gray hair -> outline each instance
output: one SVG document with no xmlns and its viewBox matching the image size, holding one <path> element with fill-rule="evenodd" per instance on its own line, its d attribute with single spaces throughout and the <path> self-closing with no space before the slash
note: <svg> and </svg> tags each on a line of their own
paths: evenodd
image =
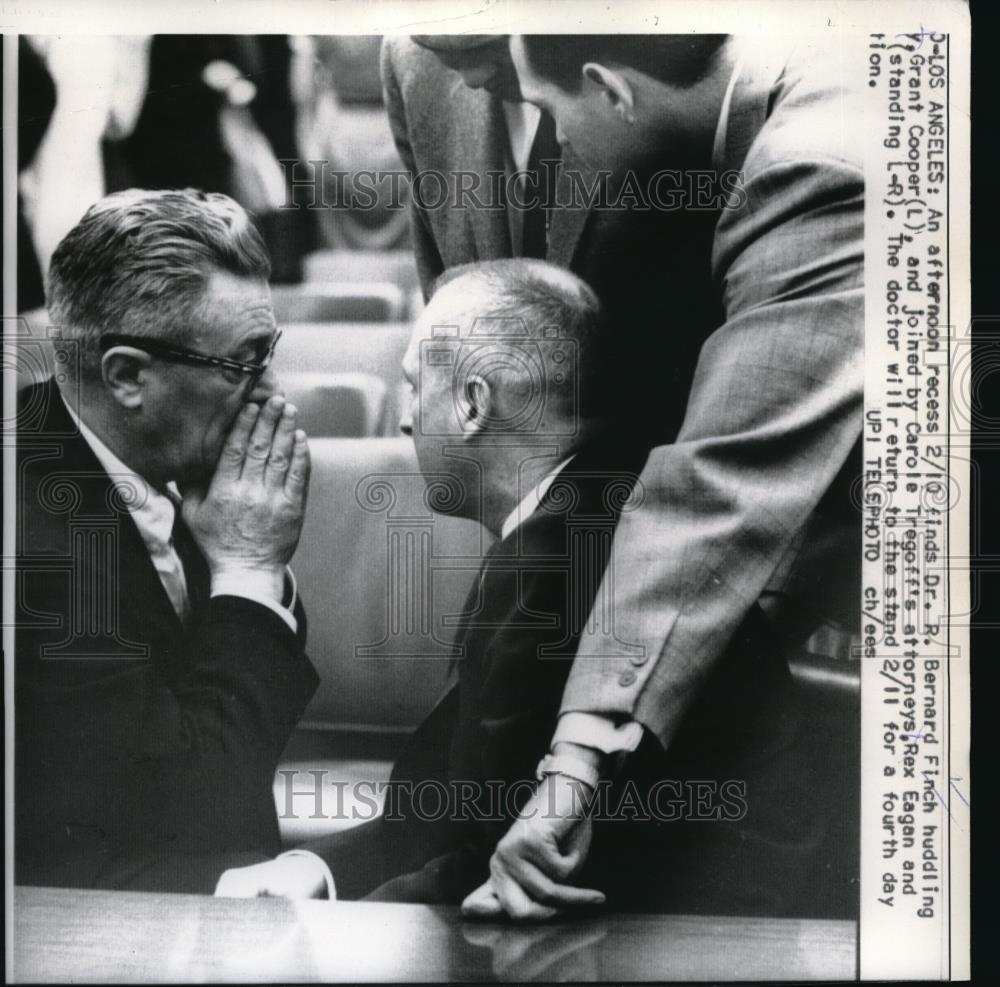
<svg viewBox="0 0 1000 987">
<path fill-rule="evenodd" d="M 463 313 L 481 324 L 496 320 L 516 320 L 528 336 L 536 339 L 549 338 L 553 328 L 560 339 L 571 340 L 575 348 L 575 378 L 580 412 L 593 417 L 605 417 L 612 409 L 606 407 L 608 362 L 605 358 L 609 344 L 598 298 L 590 286 L 570 271 L 542 260 L 520 258 L 494 260 L 461 265 L 446 269 L 436 280 L 433 287 L 434 294 L 460 279 L 471 279 L 484 289 L 488 297 L 488 310 L 482 309 L 482 299 L 470 299 Z M 548 385 L 553 396 L 563 389 L 560 367 L 545 364 L 555 375 Z M 512 378 L 507 381 L 513 387 L 517 382 Z"/>
<path fill-rule="evenodd" d="M 76 344 L 82 378 L 100 375 L 100 336 L 108 331 L 160 338 L 183 346 L 194 333 L 199 309 L 210 275 L 219 270 L 241 277 L 265 280 L 270 276 L 270 263 L 262 240 L 243 208 L 228 196 L 189 189 L 154 191 L 135 189 L 111 194 L 90 207 L 78 224 L 65 236 L 53 254 L 46 285 L 47 308 L 56 328 L 54 338 Z"/>
</svg>

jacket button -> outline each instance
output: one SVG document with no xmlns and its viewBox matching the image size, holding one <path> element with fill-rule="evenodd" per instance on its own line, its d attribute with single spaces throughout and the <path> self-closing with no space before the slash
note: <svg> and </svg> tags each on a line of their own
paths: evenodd
<svg viewBox="0 0 1000 987">
<path fill-rule="evenodd" d="M 637 677 L 635 671 L 627 670 L 622 672 L 619 678 L 619 684 L 625 687 L 632 685 L 635 682 Z"/>
</svg>

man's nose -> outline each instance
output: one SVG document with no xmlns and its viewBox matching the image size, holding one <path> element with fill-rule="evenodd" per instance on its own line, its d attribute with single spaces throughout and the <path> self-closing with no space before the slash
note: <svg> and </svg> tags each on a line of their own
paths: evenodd
<svg viewBox="0 0 1000 987">
<path fill-rule="evenodd" d="M 277 395 L 284 396 L 284 391 L 277 374 L 272 368 L 268 367 L 260 378 L 256 382 L 247 399 L 248 403 L 264 404 L 271 396 Z"/>
<path fill-rule="evenodd" d="M 400 432 L 407 437 L 412 437 L 413 433 L 413 422 L 412 413 L 409 409 L 402 413 L 399 425 Z"/>
</svg>

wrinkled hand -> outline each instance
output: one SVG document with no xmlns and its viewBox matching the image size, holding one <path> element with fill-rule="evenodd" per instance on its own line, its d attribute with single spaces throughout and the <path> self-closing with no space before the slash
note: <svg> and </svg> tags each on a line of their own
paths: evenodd
<svg viewBox="0 0 1000 987">
<path fill-rule="evenodd" d="M 261 897 L 284 897 L 296 899 L 322 898 L 326 890 L 325 872 L 318 860 L 310 855 L 282 857 L 262 863 L 224 871 L 217 884 L 214 894 L 218 897 L 240 898 Z"/>
<path fill-rule="evenodd" d="M 281 596 L 284 568 L 296 549 L 304 517 L 310 467 L 309 452 L 305 433 L 296 427 L 296 409 L 279 396 L 272 396 L 262 408 L 249 403 L 241 411 L 228 436 L 208 490 L 185 490 L 183 516 L 214 574 L 224 569 L 243 569 L 264 572 L 274 577 L 278 600 Z"/>
<path fill-rule="evenodd" d="M 491 878 L 468 896 L 462 904 L 463 916 L 479 918 L 495 918 L 505 915 L 517 920 L 546 920 L 562 910 L 602 904 L 606 897 L 598 890 L 580 888 L 565 882 L 582 867 L 586 859 L 592 836 L 592 822 L 586 813 L 588 790 L 578 782 L 560 775 L 547 775 L 508 832 L 499 842 L 490 862 Z"/>
</svg>

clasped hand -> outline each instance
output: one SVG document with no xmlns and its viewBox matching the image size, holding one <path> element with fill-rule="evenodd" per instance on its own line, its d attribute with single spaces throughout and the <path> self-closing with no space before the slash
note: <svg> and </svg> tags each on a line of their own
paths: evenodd
<svg viewBox="0 0 1000 987">
<path fill-rule="evenodd" d="M 588 790 L 577 781 L 561 775 L 548 775 L 542 781 L 504 837 L 500 840 L 490 862 L 491 878 L 465 898 L 461 911 L 468 917 L 490 919 L 504 916 L 525 921 L 549 919 L 563 910 L 603 904 L 606 896 L 598 890 L 582 888 L 566 883 L 585 863 L 592 836 L 592 821 L 588 814 Z"/>
<path fill-rule="evenodd" d="M 263 572 L 273 578 L 277 596 L 280 600 L 285 566 L 295 551 L 303 524 L 310 468 L 308 444 L 305 433 L 296 427 L 297 410 L 280 396 L 272 396 L 262 408 L 248 403 L 241 411 L 226 440 L 215 473 L 206 490 L 192 489 L 184 491 L 183 516 L 214 575 L 225 569 Z"/>
</svg>

